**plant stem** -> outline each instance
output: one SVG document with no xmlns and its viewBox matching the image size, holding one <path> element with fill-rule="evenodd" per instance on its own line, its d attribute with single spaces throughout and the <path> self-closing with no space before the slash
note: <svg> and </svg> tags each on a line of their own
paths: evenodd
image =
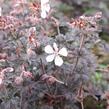
<svg viewBox="0 0 109 109">
<path fill-rule="evenodd" d="M 42 70 L 42 73 L 45 74 L 46 73 L 44 67 L 43 62 L 42 64 L 42 59 L 40 59 L 41 66 Z"/>
<path fill-rule="evenodd" d="M 42 62 L 42 59 L 40 59 L 40 60 L 42 71 L 43 74 L 47 74 L 46 73 L 44 66 Z M 50 89 L 49 84 L 46 82 L 45 82 L 50 94 L 52 94 L 51 90 Z"/>
<path fill-rule="evenodd" d="M 78 62 L 79 62 L 81 50 L 84 44 L 85 35 L 82 33 L 81 32 L 81 37 L 80 44 L 79 48 L 78 55 L 76 58 L 76 61 L 72 71 L 72 73 L 73 75 L 77 67 Z M 68 75 L 66 78 L 66 83 L 69 79 L 69 78 L 73 77 Z"/>
<path fill-rule="evenodd" d="M 79 46 L 78 57 L 77 55 L 75 66 L 73 67 L 73 71 L 72 72 L 74 73 L 77 67 L 78 62 L 80 58 L 81 49 L 82 49 L 84 43 L 85 35 L 82 34 L 81 37 L 80 48 Z"/>
<path fill-rule="evenodd" d="M 81 109 L 84 109 L 84 106 L 82 101 L 81 104 Z"/>
</svg>

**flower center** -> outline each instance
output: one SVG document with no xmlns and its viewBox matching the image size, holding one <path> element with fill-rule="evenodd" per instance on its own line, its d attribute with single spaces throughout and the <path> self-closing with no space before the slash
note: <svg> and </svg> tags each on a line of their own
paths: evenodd
<svg viewBox="0 0 109 109">
<path fill-rule="evenodd" d="M 55 56 L 59 55 L 59 53 L 60 52 L 56 51 L 54 52 Z"/>
</svg>

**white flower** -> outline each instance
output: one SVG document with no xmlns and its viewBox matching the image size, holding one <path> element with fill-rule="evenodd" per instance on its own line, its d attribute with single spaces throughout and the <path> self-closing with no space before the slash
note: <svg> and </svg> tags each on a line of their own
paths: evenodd
<svg viewBox="0 0 109 109">
<path fill-rule="evenodd" d="M 53 43 L 53 47 L 52 49 L 51 45 L 47 45 L 44 50 L 45 50 L 46 53 L 49 54 L 46 58 L 47 63 L 48 62 L 52 62 L 54 60 L 55 65 L 60 66 L 63 64 L 63 60 L 62 60 L 61 56 L 65 56 L 65 58 L 68 54 L 67 50 L 64 46 L 63 48 L 59 50 L 56 43 Z"/>
<path fill-rule="evenodd" d="M 49 11 L 50 11 L 50 7 L 49 0 L 41 0 L 41 16 L 42 18 L 46 18 Z"/>
</svg>

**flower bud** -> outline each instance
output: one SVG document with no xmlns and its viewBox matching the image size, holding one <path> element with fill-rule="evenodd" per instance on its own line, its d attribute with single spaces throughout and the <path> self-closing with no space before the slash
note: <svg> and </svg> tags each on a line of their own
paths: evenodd
<svg viewBox="0 0 109 109">
<path fill-rule="evenodd" d="M 33 76 L 31 72 L 27 71 L 23 71 L 23 76 L 29 78 L 33 78 Z"/>
<path fill-rule="evenodd" d="M 17 77 L 16 77 L 14 82 L 18 85 L 19 85 L 23 82 L 23 78 L 19 76 Z"/>
</svg>

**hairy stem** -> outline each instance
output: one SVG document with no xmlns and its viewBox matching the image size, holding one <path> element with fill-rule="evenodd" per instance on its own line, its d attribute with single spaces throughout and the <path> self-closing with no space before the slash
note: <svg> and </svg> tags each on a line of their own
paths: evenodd
<svg viewBox="0 0 109 109">
<path fill-rule="evenodd" d="M 85 35 L 81 33 L 81 37 L 80 44 L 79 48 L 78 55 L 76 58 L 76 61 L 72 71 L 72 74 L 76 71 L 77 65 L 79 61 L 80 57 L 80 55 L 82 48 L 84 44 Z M 66 82 L 68 82 L 69 78 L 73 77 L 71 75 L 71 74 L 66 77 Z"/>
<path fill-rule="evenodd" d="M 80 45 L 77 58 L 76 59 L 75 66 L 73 67 L 73 71 L 72 72 L 74 73 L 77 67 L 78 62 L 80 58 L 80 56 L 81 50 L 84 44 L 85 35 L 82 34 L 81 37 Z"/>
</svg>

